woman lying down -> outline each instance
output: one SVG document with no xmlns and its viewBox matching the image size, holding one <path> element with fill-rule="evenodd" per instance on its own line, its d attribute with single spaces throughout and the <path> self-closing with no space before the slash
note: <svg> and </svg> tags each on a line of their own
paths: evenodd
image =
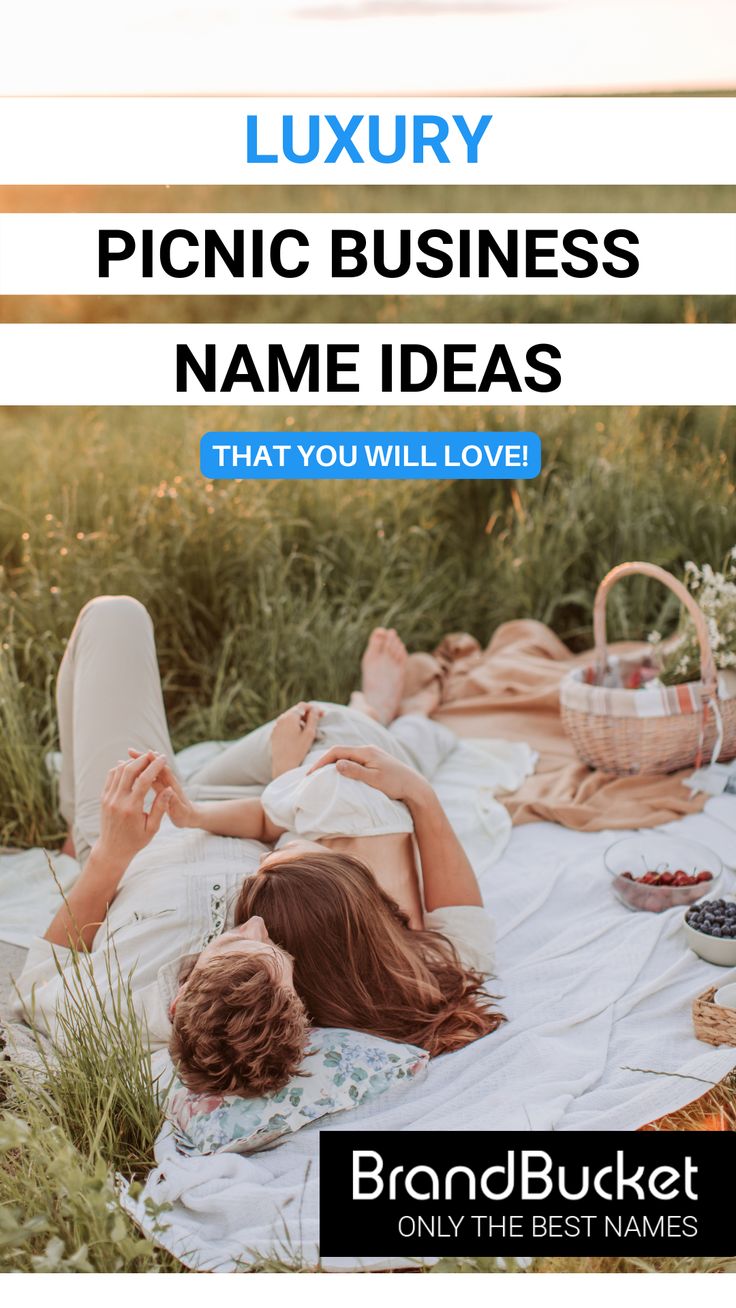
<svg viewBox="0 0 736 1308">
<path fill-rule="evenodd" d="M 130 597 L 101 597 L 82 610 L 62 661 L 57 694 L 63 765 L 60 796 L 82 872 L 42 940 L 33 945 L 17 984 L 20 1014 L 60 1039 L 65 977 L 77 951 L 90 954 L 76 973 L 109 998 L 123 975 L 154 1050 L 168 1045 L 183 1082 L 193 1090 L 258 1096 L 285 1086 L 305 1056 L 309 1026 L 350 1028 L 423 1047 L 433 1056 L 456 1049 L 492 1031 L 503 1020 L 481 987 L 493 964 L 493 925 L 484 909 L 474 872 L 430 785 L 430 778 L 455 744 L 452 734 L 417 711 L 400 714 L 407 651 L 394 631 L 374 630 L 362 660 L 362 687 L 349 706 L 301 704 L 208 761 L 184 787 L 178 777 L 165 719 L 152 625 L 146 610 Z M 242 794 L 248 786 L 262 788 L 260 798 Z M 206 802 L 212 793 L 236 796 Z"/>
</svg>

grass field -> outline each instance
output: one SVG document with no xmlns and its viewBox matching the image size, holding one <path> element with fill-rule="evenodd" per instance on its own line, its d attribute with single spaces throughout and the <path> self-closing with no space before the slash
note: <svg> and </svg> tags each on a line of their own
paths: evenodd
<svg viewBox="0 0 736 1308">
<path fill-rule="evenodd" d="M 0 843 L 23 845 L 54 841 L 61 835 L 43 759 L 55 742 L 52 682 L 79 606 L 98 592 L 131 592 L 149 606 L 155 621 L 168 707 L 177 745 L 242 733 L 303 696 L 344 700 L 352 686 L 365 636 L 376 622 L 397 625 L 410 647 L 431 648 L 448 629 L 468 629 L 485 641 L 498 623 L 518 616 L 540 618 L 579 648 L 590 641 L 591 607 L 596 584 L 611 565 L 627 558 L 647 558 L 678 572 L 688 558 L 718 563 L 734 542 L 732 466 L 736 449 L 734 415 L 728 411 L 526 410 L 522 422 L 543 436 L 544 472 L 531 483 L 206 483 L 196 469 L 198 436 L 219 421 L 213 410 L 124 410 L 7 412 L 0 417 L 4 475 L 0 521 L 2 684 L 0 703 Z M 518 414 L 477 410 L 315 410 L 238 412 L 237 422 L 257 429 L 288 423 L 292 429 L 517 426 Z M 672 600 L 650 584 L 633 583 L 611 596 L 611 634 L 639 636 L 675 620 Z"/>
<path fill-rule="evenodd" d="M 486 641 L 499 622 L 528 615 L 549 623 L 577 649 L 590 642 L 593 593 L 606 569 L 627 558 L 647 558 L 679 573 L 688 558 L 718 564 L 736 539 L 734 504 L 735 412 L 721 409 L 316 409 L 288 407 L 271 410 L 156 409 L 0 410 L 0 845 L 54 844 L 64 835 L 43 756 L 57 744 L 52 685 L 77 610 L 97 592 L 130 592 L 154 614 L 167 705 L 176 745 L 242 733 L 301 697 L 346 698 L 367 633 L 376 622 L 396 625 L 412 648 L 431 648 L 446 630 L 467 629 Z M 149 1157 L 158 1119 L 122 1050 L 115 1071 L 80 1029 L 87 1056 L 80 1098 L 79 1058 L 48 1078 L 44 1095 L 13 1085 L 10 1117 L 0 1124 L 0 1270 L 175 1270 L 170 1261 L 138 1236 L 111 1201 L 113 1171 L 135 1171 Z M 206 483 L 198 472 L 198 436 L 210 428 L 316 430 L 513 429 L 523 425 L 543 437 L 543 473 L 532 483 Z M 227 298 L 0 300 L 3 321 L 596 321 L 735 321 L 734 298 L 405 298 Z M 480 209 L 517 210 L 736 209 L 734 189 L 665 189 L 455 190 L 354 188 L 298 194 L 300 209 Z M 277 191 L 129 190 L 0 192 L 0 208 L 177 209 L 293 209 L 294 193 Z M 614 592 L 610 605 L 611 635 L 640 636 L 676 621 L 671 598 L 638 581 Z M 725 1270 L 726 1259 L 652 1262 L 546 1260 L 533 1270 Z M 725 1087 L 722 1123 L 733 1130 L 736 1097 Z M 467 1263 L 441 1270 L 484 1270 Z"/>
</svg>

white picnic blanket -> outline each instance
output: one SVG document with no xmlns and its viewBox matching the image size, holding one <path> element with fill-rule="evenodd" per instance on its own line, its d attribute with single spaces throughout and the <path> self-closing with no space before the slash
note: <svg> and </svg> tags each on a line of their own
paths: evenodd
<svg viewBox="0 0 736 1308">
<path fill-rule="evenodd" d="M 503 856 L 489 867 L 488 841 L 468 784 L 457 773 L 457 753 L 440 773 L 435 785 L 480 875 L 486 902 L 498 919 L 498 992 L 509 1021 L 493 1034 L 459 1052 L 433 1060 L 425 1079 L 402 1095 L 332 1118 L 322 1130 L 632 1130 L 695 1099 L 736 1066 L 736 1048 L 712 1048 L 694 1039 L 690 1015 L 691 999 L 711 983 L 724 981 L 725 971 L 701 961 L 686 947 L 678 908 L 660 915 L 630 912 L 614 898 L 602 857 L 607 845 L 625 833 L 581 833 L 542 823 L 516 828 Z M 195 1158 L 178 1156 L 166 1130 L 157 1143 L 158 1164 L 137 1202 L 128 1201 L 129 1210 L 145 1229 L 153 1230 L 144 1201 L 173 1206 L 159 1221 L 168 1227 L 157 1238 L 186 1263 L 201 1270 L 228 1271 L 268 1254 L 313 1266 L 318 1260 L 318 1132 L 315 1124 L 274 1150 L 248 1158 L 231 1154 Z M 668 824 L 664 830 L 700 841 L 715 850 L 727 864 L 736 864 L 736 797 L 710 799 L 705 813 Z M 352 1263 L 343 1259 L 322 1262 L 332 1268 L 391 1265 L 381 1259 Z M 733 891 L 736 877 L 728 870 L 721 891 Z"/>
<path fill-rule="evenodd" d="M 679 909 L 660 915 L 630 913 L 613 897 L 602 857 L 607 845 L 625 832 L 581 833 L 542 823 L 515 828 L 504 851 L 509 825 L 499 805 L 478 784 L 482 757 L 464 742 L 443 764 L 434 784 L 479 874 L 484 896 L 498 923 L 498 979 L 494 986 L 509 1021 L 489 1037 L 432 1063 L 425 1079 L 403 1094 L 332 1119 L 324 1129 L 429 1130 L 445 1129 L 588 1130 L 633 1129 L 694 1099 L 736 1065 L 736 1048 L 714 1049 L 695 1040 L 689 1015 L 692 998 L 710 984 L 725 981 L 725 971 L 704 963 L 686 948 Z M 166 1130 L 157 1143 L 157 1163 L 138 1201 L 124 1200 L 135 1219 L 191 1267 L 224 1272 L 268 1254 L 312 1265 L 318 1260 L 318 1128 L 307 1128 L 273 1151 L 247 1158 L 231 1154 L 196 1158 L 178 1156 Z M 42 852 L 0 858 L 0 936 L 19 940 L 50 918 L 56 893 Z M 705 813 L 669 824 L 663 829 L 707 844 L 729 865 L 736 865 L 736 796 L 709 799 Z M 157 1220 L 145 1211 L 145 1200 L 173 1206 Z M 26 894 L 12 894 L 13 873 L 24 870 Z M 63 880 L 74 872 L 73 861 L 56 860 Z M 736 889 L 736 876 L 728 871 L 722 892 Z M 32 887 L 33 921 L 28 920 L 29 891 Z M 328 1266 L 345 1268 L 346 1260 L 334 1260 Z"/>
<path fill-rule="evenodd" d="M 62 894 L 67 894 L 80 872 L 76 860 L 66 855 L 35 848 L 23 851 L 9 851 L 0 854 L 0 939 L 3 943 L 27 949 L 35 936 L 44 932 L 60 904 Z"/>
</svg>

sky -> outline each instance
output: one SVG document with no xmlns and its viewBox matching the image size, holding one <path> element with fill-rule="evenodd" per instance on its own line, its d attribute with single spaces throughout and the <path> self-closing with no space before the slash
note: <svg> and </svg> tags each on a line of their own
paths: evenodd
<svg viewBox="0 0 736 1308">
<path fill-rule="evenodd" d="M 7 95 L 149 94 L 488 93 L 736 89 L 736 0 L 236 0 L 126 0 L 114 7 L 101 0 L 40 0 L 26 3 L 0 0 L 0 93 Z"/>
</svg>

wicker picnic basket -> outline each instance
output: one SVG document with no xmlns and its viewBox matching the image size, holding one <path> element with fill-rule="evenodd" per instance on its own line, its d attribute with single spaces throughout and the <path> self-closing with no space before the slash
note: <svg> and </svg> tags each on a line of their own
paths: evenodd
<svg viewBox="0 0 736 1308">
<path fill-rule="evenodd" d="M 563 725 L 582 761 L 593 768 L 618 775 L 667 773 L 719 759 L 725 761 L 736 756 L 736 698 L 719 698 L 717 674 L 705 619 L 693 596 L 680 581 L 659 566 L 643 562 L 632 562 L 619 565 L 609 572 L 599 586 L 594 603 L 594 659 L 589 667 L 573 669 L 561 682 L 560 702 Z M 652 577 L 671 589 L 691 614 L 700 647 L 701 680 L 656 690 L 609 688 L 604 682 L 609 664 L 606 643 L 606 602 L 609 591 L 623 577 L 640 574 Z"/>
<path fill-rule="evenodd" d="M 695 998 L 692 1007 L 692 1015 L 695 1035 L 697 1039 L 715 1045 L 723 1044 L 736 1046 L 736 1010 L 721 1007 L 713 1001 L 717 987 L 713 986 Z"/>
</svg>

